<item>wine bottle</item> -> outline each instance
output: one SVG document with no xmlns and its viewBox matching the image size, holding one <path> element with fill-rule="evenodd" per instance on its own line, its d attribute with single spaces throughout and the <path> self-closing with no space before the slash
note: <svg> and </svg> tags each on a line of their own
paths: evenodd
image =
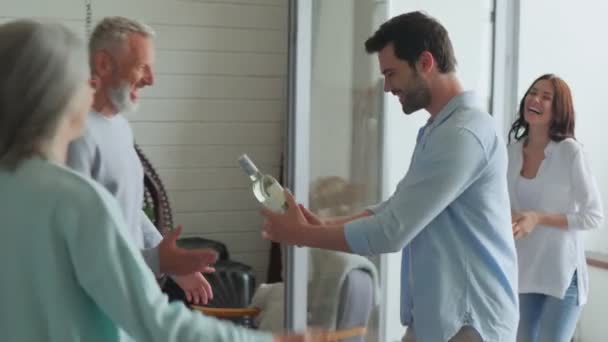
<svg viewBox="0 0 608 342">
<path fill-rule="evenodd" d="M 251 160 L 245 153 L 238 160 L 239 164 L 242 169 L 249 177 L 252 182 L 252 190 L 255 197 L 260 203 L 269 209 L 276 212 L 283 212 L 287 207 L 283 188 L 275 178 L 267 174 L 262 174 Z"/>
</svg>

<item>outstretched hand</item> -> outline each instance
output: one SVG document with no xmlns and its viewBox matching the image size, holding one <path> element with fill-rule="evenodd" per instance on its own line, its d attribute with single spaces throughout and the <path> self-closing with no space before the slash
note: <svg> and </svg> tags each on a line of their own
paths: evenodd
<svg viewBox="0 0 608 342">
<path fill-rule="evenodd" d="M 175 229 L 168 232 L 158 246 L 159 254 L 160 272 L 181 276 L 190 274 L 197 272 L 208 273 L 214 269 L 209 266 L 216 262 L 218 256 L 216 251 L 212 249 L 185 249 L 177 246 L 177 240 L 182 231 L 182 227 L 180 225 Z"/>
</svg>

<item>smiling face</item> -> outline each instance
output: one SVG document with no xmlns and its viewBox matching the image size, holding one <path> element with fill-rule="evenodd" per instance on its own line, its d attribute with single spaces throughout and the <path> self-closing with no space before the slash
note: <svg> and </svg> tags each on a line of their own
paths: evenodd
<svg viewBox="0 0 608 342">
<path fill-rule="evenodd" d="M 137 33 L 130 33 L 120 49 L 112 53 L 109 51 L 101 51 L 96 61 L 97 76 L 99 83 L 99 91 L 105 92 L 107 98 L 116 111 L 114 112 L 125 112 L 134 111 L 137 106 L 139 98 L 139 90 L 144 87 L 154 85 L 154 79 L 153 67 L 154 63 L 154 49 L 152 40 L 149 38 Z"/>
<path fill-rule="evenodd" d="M 519 106 L 518 117 L 512 125 L 509 134 L 509 140 L 513 138 L 517 140 L 527 139 L 528 135 L 533 131 L 537 134 L 547 134 L 551 140 L 559 142 L 567 138 L 575 138 L 575 113 L 572 94 L 570 88 L 566 82 L 558 76 L 551 74 L 544 74 L 537 78 L 529 88 L 525 95 L 521 100 Z"/>
<path fill-rule="evenodd" d="M 524 109 L 523 107 L 524 120 L 531 126 L 541 126 L 548 129 L 552 122 L 554 114 L 553 113 L 553 102 L 555 95 L 555 90 L 552 84 L 549 80 L 541 79 L 534 83 L 533 85 L 529 90 L 524 100 Z"/>
<path fill-rule="evenodd" d="M 381 71 L 385 78 L 384 85 L 384 91 L 389 92 L 398 97 L 404 113 L 408 115 L 419 110 L 427 107 L 431 101 L 431 92 L 427 82 L 421 75 L 416 68 L 413 68 L 407 61 L 399 59 L 395 54 L 394 48 L 393 44 L 387 44 L 378 54 L 378 58 Z"/>
</svg>

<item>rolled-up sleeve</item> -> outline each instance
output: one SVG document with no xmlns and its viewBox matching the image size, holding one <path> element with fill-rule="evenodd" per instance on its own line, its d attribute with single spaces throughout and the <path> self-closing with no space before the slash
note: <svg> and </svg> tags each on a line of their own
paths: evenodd
<svg viewBox="0 0 608 342">
<path fill-rule="evenodd" d="M 398 186 L 394 194 L 379 211 L 374 211 L 374 215 L 350 222 L 345 225 L 345 237 L 350 248 L 354 253 L 366 255 L 394 252 L 401 250 L 453 201 L 467 189 L 487 165 L 486 152 L 477 137 L 464 127 L 441 132 L 441 134 L 428 141 L 420 156 L 412 164 L 407 174 Z"/>
<path fill-rule="evenodd" d="M 371 212 L 371 213 L 376 214 L 380 212 L 386 208 L 387 207 L 390 200 L 390 199 L 368 207 L 365 209 Z"/>
</svg>

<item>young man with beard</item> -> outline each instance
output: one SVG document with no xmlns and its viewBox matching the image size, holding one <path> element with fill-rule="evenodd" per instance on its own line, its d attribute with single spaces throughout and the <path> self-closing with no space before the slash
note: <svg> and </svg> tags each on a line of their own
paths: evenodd
<svg viewBox="0 0 608 342">
<path fill-rule="evenodd" d="M 212 250 L 188 250 L 177 247 L 175 242 L 181 231 L 180 227 L 168 233 L 164 239 L 143 211 L 143 168 L 134 148 L 134 140 L 131 128 L 123 114 L 137 109 L 139 90 L 154 83 L 154 51 L 153 44 L 154 32 L 145 24 L 122 17 L 109 17 L 102 20 L 95 28 L 90 38 L 89 47 L 91 79 L 95 89 L 94 100 L 85 131 L 82 137 L 70 144 L 68 155 L 68 166 L 92 178 L 104 186 L 118 201 L 129 226 L 132 239 L 141 250 L 148 265 L 158 278 L 167 273 L 183 289 L 187 300 L 195 304 L 206 303 L 213 295 L 211 287 L 201 273 L 212 269 L 207 266 L 214 261 L 216 256 Z"/>
<path fill-rule="evenodd" d="M 456 62 L 453 49 L 446 29 L 434 19 L 420 12 L 411 12 L 396 17 L 383 24 L 365 44 L 368 53 L 377 53 L 381 72 L 385 79 L 384 90 L 397 96 L 406 115 L 424 109 L 431 115 L 427 124 L 420 129 L 409 169 L 392 196 L 378 205 L 353 216 L 322 220 L 298 204 L 290 193 L 286 192 L 288 208 L 284 214 L 262 209 L 266 220 L 263 235 L 271 240 L 287 243 L 369 255 L 402 251 L 401 288 L 401 321 L 409 327 L 403 341 L 502 342 L 515 342 L 518 322 L 517 263 L 512 231 L 506 174 L 507 170 L 506 147 L 495 127 L 492 117 L 478 105 L 472 93 L 464 91 L 455 73 Z"/>
</svg>

